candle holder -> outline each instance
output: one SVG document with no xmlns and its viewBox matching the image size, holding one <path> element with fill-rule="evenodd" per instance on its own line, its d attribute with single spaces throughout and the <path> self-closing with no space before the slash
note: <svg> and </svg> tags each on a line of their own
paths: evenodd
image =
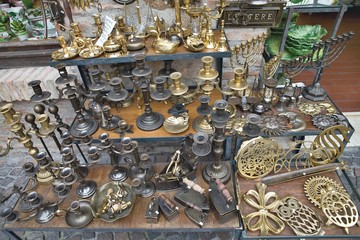
<svg viewBox="0 0 360 240">
<path fill-rule="evenodd" d="M 136 119 L 136 123 L 138 128 L 144 131 L 151 131 L 155 130 L 159 128 L 163 125 L 164 119 L 164 118 L 161 113 L 155 112 L 153 112 L 150 103 L 149 84 L 147 80 L 143 80 L 138 84 L 141 89 L 144 100 L 145 110 L 145 112 Z"/>
<path fill-rule="evenodd" d="M 132 182 L 131 191 L 141 197 L 145 198 L 153 196 L 156 191 L 156 187 L 154 183 L 151 181 L 146 181 L 139 179 L 141 178 L 136 178 L 132 180 Z"/>
<path fill-rule="evenodd" d="M 81 138 L 80 134 L 82 131 L 86 131 L 90 136 L 95 133 L 98 129 L 99 125 L 96 120 L 87 118 L 86 119 L 82 113 L 79 99 L 77 98 L 75 94 L 71 94 L 70 93 L 69 98 L 74 109 L 76 114 L 76 118 L 72 125 L 70 129 L 70 133 L 73 137 L 77 138 Z"/>
<path fill-rule="evenodd" d="M 231 90 L 236 91 L 243 91 L 248 88 L 248 84 L 245 77 L 245 69 L 242 67 L 236 67 L 233 69 L 235 76 L 234 74 L 234 78 L 228 81 L 228 86 Z M 243 93 L 242 95 L 244 95 Z"/>
<path fill-rule="evenodd" d="M 172 79 L 173 83 L 169 88 L 169 89 L 174 96 L 179 96 L 185 94 L 188 90 L 188 86 L 185 84 L 181 82 L 181 80 L 182 74 L 179 72 L 175 72 L 170 74 L 170 79 Z"/>
<path fill-rule="evenodd" d="M 170 98 L 171 94 L 171 92 L 169 89 L 165 89 L 165 85 L 167 85 L 167 78 L 164 76 L 158 76 L 153 78 L 153 80 L 156 85 L 156 90 L 151 92 L 150 94 L 151 98 L 157 101 L 164 101 L 165 104 L 167 104 L 167 102 L 166 100 Z"/>
<path fill-rule="evenodd" d="M 115 116 L 110 113 L 110 107 L 107 105 L 106 105 L 102 107 L 102 117 L 100 127 L 106 130 L 111 131 L 117 128 L 118 126 L 118 122 L 121 120 L 120 117 Z"/>
<path fill-rule="evenodd" d="M 77 93 L 78 91 L 79 84 L 78 84 L 76 76 L 73 74 L 68 74 L 67 70 L 66 69 L 66 64 L 64 63 L 60 63 L 55 66 L 55 68 L 58 70 L 60 77 L 59 77 L 55 80 L 55 84 L 58 85 L 57 88 L 59 92 L 60 96 L 58 97 L 62 97 L 64 95 L 68 95 L 72 93 Z M 59 85 L 66 85 L 64 88 L 60 89 L 59 90 Z M 70 84 L 74 82 L 75 86 L 71 86 Z"/>
<path fill-rule="evenodd" d="M 219 179 L 221 182 L 226 183 L 230 180 L 231 176 L 231 172 L 227 165 L 222 161 L 224 150 L 223 146 L 225 139 L 225 132 L 226 124 L 230 117 L 230 114 L 226 110 L 228 103 L 224 100 L 217 100 L 214 104 L 215 111 L 211 112 L 211 122 L 215 129 L 213 135 L 212 142 L 213 146 L 212 147 L 214 155 L 214 161 L 206 166 L 203 171 L 203 177 L 206 182 L 210 182 L 211 179 Z"/>
<path fill-rule="evenodd" d="M 125 101 L 128 96 L 129 96 L 129 92 L 125 89 L 123 88 L 122 83 L 122 79 L 118 77 L 114 77 L 109 81 L 109 85 L 113 88 L 112 89 L 106 97 L 107 100 L 114 103 L 117 109 L 118 104 L 122 105 L 122 102 Z"/>
<path fill-rule="evenodd" d="M 193 121 L 192 126 L 195 131 L 199 132 L 203 132 L 209 134 L 213 134 L 214 130 L 210 124 L 210 118 L 209 116 L 212 110 L 211 106 L 209 106 L 210 99 L 210 95 L 203 95 L 198 98 L 199 103 L 200 101 L 200 106 L 196 109 L 197 113 L 201 116 L 196 117 Z"/>
<path fill-rule="evenodd" d="M 256 114 L 251 113 L 246 116 L 247 123 L 243 126 L 243 133 L 248 136 L 251 137 L 256 137 L 260 135 L 261 130 L 259 126 L 257 125 L 261 122 L 261 118 L 260 116 Z"/>
<path fill-rule="evenodd" d="M 209 142 L 209 135 L 205 133 L 201 132 L 196 132 L 198 133 L 194 134 L 193 139 L 194 143 L 193 143 L 191 148 L 193 153 L 197 156 L 204 156 L 208 155 L 211 151 L 211 145 Z"/>
<path fill-rule="evenodd" d="M 37 173 L 36 174 L 38 183 L 41 184 L 47 184 L 52 182 L 59 176 L 60 172 L 59 168 L 60 164 L 54 161 L 48 157 L 47 156 L 45 152 L 39 152 L 35 157 L 35 159 L 38 163 L 39 168 Z"/>
<path fill-rule="evenodd" d="M 39 80 L 34 80 L 28 83 L 28 84 L 33 90 L 35 94 L 30 98 L 30 101 L 35 102 L 45 102 L 50 99 L 51 95 L 51 93 L 47 91 L 43 91 L 40 85 L 41 81 Z"/>
<path fill-rule="evenodd" d="M 65 181 L 66 183 L 68 180 L 68 184 L 72 184 L 77 181 L 82 181 L 88 174 L 88 168 L 85 166 L 80 164 L 75 154 L 73 153 L 71 148 L 66 147 L 62 149 L 61 155 L 62 153 L 62 159 L 64 166 L 67 166 L 74 173 L 73 176 Z M 69 171 L 70 170 L 66 171 L 69 172 Z"/>
<path fill-rule="evenodd" d="M 205 56 L 201 58 L 202 64 L 203 62 L 203 67 L 198 73 L 198 78 L 201 79 L 200 88 L 203 92 L 205 94 L 209 96 L 214 88 L 220 89 L 218 85 L 219 83 L 218 75 L 219 75 L 217 71 L 211 67 L 214 60 L 214 58 L 210 56 Z"/>
<path fill-rule="evenodd" d="M 161 76 L 165 76 L 169 81 L 170 75 L 171 74 L 175 72 L 177 72 L 177 70 L 173 68 L 172 67 L 173 60 L 164 60 L 164 66 L 163 68 L 159 70 L 158 75 Z"/>
</svg>

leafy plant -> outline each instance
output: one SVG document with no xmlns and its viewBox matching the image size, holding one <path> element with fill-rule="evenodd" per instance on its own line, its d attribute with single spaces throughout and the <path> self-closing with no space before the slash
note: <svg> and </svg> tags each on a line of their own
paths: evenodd
<svg viewBox="0 0 360 240">
<path fill-rule="evenodd" d="M 26 33 L 26 27 L 21 21 L 13 20 L 10 24 L 12 30 L 18 35 L 20 35 Z"/>
<path fill-rule="evenodd" d="M 0 11 L 0 23 L 4 23 L 5 24 L 9 22 L 9 14 L 1 10 Z"/>
</svg>

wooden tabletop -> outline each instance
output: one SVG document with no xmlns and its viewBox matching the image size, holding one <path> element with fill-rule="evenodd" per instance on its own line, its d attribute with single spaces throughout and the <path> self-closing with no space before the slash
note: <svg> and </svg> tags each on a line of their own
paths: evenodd
<svg viewBox="0 0 360 240">
<path fill-rule="evenodd" d="M 145 212 L 151 198 L 142 198 L 137 196 L 131 213 L 126 217 L 111 223 L 99 219 L 95 219 L 87 226 L 78 231 L 129 231 L 158 231 L 162 232 L 167 231 L 209 231 L 210 229 L 214 231 L 240 231 L 241 228 L 240 219 L 234 219 L 223 224 L 219 224 L 214 214 L 210 211 L 207 222 L 202 229 L 193 224 L 186 216 L 184 212 L 184 207 L 175 201 L 173 197 L 179 189 L 172 191 L 158 191 L 154 194 L 159 196 L 163 193 L 175 202 L 179 209 L 180 215 L 170 223 L 162 216 L 160 216 L 159 223 L 155 224 L 146 223 Z M 49 222 L 44 224 L 37 224 L 34 219 L 26 221 L 19 221 L 9 224 L 5 224 L 4 229 L 13 231 L 18 230 L 51 231 L 72 230 L 66 223 L 64 217 L 56 217 Z M 109 182 L 108 175 L 113 167 L 109 165 L 104 165 L 98 166 L 89 167 L 89 173 L 86 179 L 88 180 L 92 179 L 97 183 L 99 187 Z M 54 194 L 51 185 L 47 186 L 38 186 L 37 192 L 43 196 L 46 201 L 56 200 L 57 198 Z M 75 183 L 72 188 L 71 193 L 58 208 L 63 209 L 67 209 L 72 201 L 79 200 L 76 196 L 75 191 L 79 183 Z M 204 182 L 201 176 L 201 172 L 204 165 L 197 167 L 197 178 L 196 183 L 205 188 L 208 197 L 208 184 Z M 165 167 L 164 163 L 154 165 L 157 174 Z M 234 197 L 234 188 L 231 180 L 226 186 Z M 130 184 L 131 180 L 127 178 L 126 182 Z M 22 213 L 21 216 L 27 216 Z"/>
<path fill-rule="evenodd" d="M 322 210 L 317 207 L 309 201 L 304 192 L 304 184 L 308 177 L 304 177 L 295 180 L 277 184 L 276 185 L 268 186 L 265 193 L 274 192 L 278 194 L 279 198 L 277 199 L 281 199 L 288 196 L 292 196 L 296 198 L 303 204 L 311 208 L 320 217 L 323 222 L 322 230 L 326 231 L 325 232 L 325 240 L 327 236 L 341 236 L 345 237 L 354 236 L 360 236 L 360 228 L 356 226 L 349 228 L 350 235 L 348 236 L 343 228 L 340 227 L 333 224 L 329 226 L 324 226 L 327 220 L 325 215 Z M 238 176 L 238 182 L 241 188 L 240 192 L 242 196 L 251 189 L 256 190 L 256 184 L 262 181 L 260 179 L 256 180 L 247 180 L 242 177 Z M 257 210 L 249 205 L 242 199 L 242 203 L 240 209 L 242 217 L 243 217 Z M 278 236 L 283 238 L 296 236 L 290 227 L 285 223 L 285 228 Z M 337 172 L 329 172 L 327 173 L 323 173 L 319 175 L 328 177 L 336 181 L 342 186 L 341 181 L 336 173 Z M 246 230 L 246 235 L 250 238 L 260 237 L 259 232 L 253 232 Z M 278 235 L 270 235 L 273 237 Z"/>
</svg>

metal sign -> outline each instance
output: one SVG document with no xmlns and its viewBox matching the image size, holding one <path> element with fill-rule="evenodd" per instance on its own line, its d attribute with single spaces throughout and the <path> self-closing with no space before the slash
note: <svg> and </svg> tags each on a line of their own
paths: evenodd
<svg viewBox="0 0 360 240">
<path fill-rule="evenodd" d="M 225 25 L 232 26 L 255 27 L 275 27 L 280 21 L 282 16 L 283 10 L 287 3 L 283 1 L 270 1 L 269 3 L 262 5 L 252 5 L 248 3 L 244 2 L 240 2 L 232 3 L 224 9 L 224 17 Z"/>
</svg>

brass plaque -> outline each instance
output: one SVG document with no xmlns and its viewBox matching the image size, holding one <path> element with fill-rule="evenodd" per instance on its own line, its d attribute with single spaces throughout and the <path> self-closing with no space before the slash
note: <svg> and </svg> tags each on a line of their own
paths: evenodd
<svg viewBox="0 0 360 240">
<path fill-rule="evenodd" d="M 286 1 L 272 1 L 268 3 L 263 5 L 252 5 L 245 2 L 230 3 L 230 5 L 224 9 L 224 17 L 225 25 L 230 26 L 256 27 L 274 27 L 280 22 L 284 7 L 286 6 Z"/>
</svg>

